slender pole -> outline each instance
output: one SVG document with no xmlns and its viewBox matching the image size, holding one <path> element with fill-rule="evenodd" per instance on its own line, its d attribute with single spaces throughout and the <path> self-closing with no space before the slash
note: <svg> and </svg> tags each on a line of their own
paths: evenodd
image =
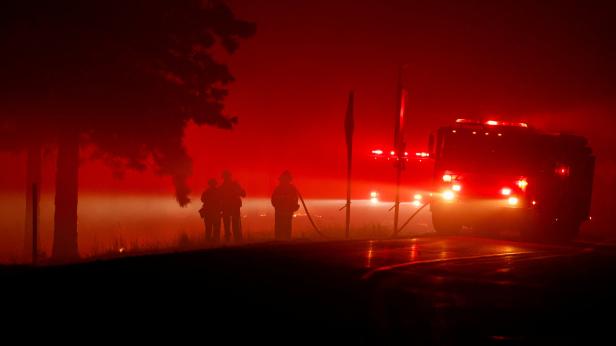
<svg viewBox="0 0 616 346">
<path fill-rule="evenodd" d="M 39 197 L 38 188 L 37 184 L 32 184 L 32 213 L 33 211 L 32 218 L 32 263 L 37 265 L 38 243 L 38 219 Z"/>
<path fill-rule="evenodd" d="M 397 233 L 392 234 L 392 238 L 394 237 L 403 230 L 418 213 L 424 208 L 429 205 L 429 203 L 425 203 L 416 210 L 405 222 L 401 225 L 397 231 Z"/>
<path fill-rule="evenodd" d="M 350 230 L 351 208 L 351 161 L 349 160 L 348 168 L 347 183 L 347 194 L 346 215 L 346 219 L 345 238 L 349 240 L 350 234 Z"/>
<path fill-rule="evenodd" d="M 345 118 L 345 129 L 347 149 L 347 188 L 346 215 L 345 238 L 349 240 L 350 234 L 351 206 L 351 187 L 352 165 L 353 140 L 354 122 L 354 93 L 351 91 L 349 94 L 347 109 L 347 112 Z"/>
<path fill-rule="evenodd" d="M 404 66 L 401 66 L 399 71 L 397 92 L 395 125 L 394 140 L 394 146 L 397 156 L 397 160 L 395 164 L 396 174 L 396 190 L 394 220 L 394 227 L 393 232 L 395 235 L 398 231 L 399 214 L 400 204 L 400 193 L 401 175 L 404 168 L 406 144 L 404 138 L 406 119 L 405 121 L 406 102 L 407 92 L 404 87 L 403 76 Z"/>
<path fill-rule="evenodd" d="M 27 153 L 26 178 L 25 182 L 27 187 L 25 194 L 25 198 L 26 202 L 24 215 L 25 223 L 23 248 L 24 250 L 24 261 L 30 261 L 32 256 L 31 250 L 32 248 L 32 207 L 33 203 L 32 196 L 32 185 L 37 184 L 40 191 L 41 185 L 41 163 L 41 145 L 38 141 L 34 140 L 28 145 Z M 41 216 L 37 215 L 37 221 Z"/>
<path fill-rule="evenodd" d="M 401 176 L 403 168 L 402 165 L 402 161 L 399 160 L 396 165 L 396 189 L 394 217 L 394 234 L 398 232 L 399 213 L 400 205 L 400 194 Z"/>
</svg>

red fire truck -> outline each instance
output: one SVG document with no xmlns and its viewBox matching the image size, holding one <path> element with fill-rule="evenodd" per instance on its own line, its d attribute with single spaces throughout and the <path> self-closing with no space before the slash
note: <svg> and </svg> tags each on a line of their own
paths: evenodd
<svg viewBox="0 0 616 346">
<path fill-rule="evenodd" d="M 431 204 L 433 224 L 437 233 L 454 234 L 466 226 L 480 233 L 499 232 L 506 229 L 519 231 L 524 238 L 570 240 L 578 234 L 582 222 L 589 219 L 595 159 L 586 139 L 577 135 L 543 133 L 523 123 L 505 122 L 492 120 L 484 121 L 458 119 L 454 125 L 441 127 L 430 139 L 431 155 L 434 159 L 434 194 Z"/>
</svg>

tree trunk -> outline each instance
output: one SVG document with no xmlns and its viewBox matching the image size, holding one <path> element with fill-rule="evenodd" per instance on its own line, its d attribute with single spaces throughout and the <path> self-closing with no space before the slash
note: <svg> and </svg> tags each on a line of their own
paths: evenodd
<svg viewBox="0 0 616 346">
<path fill-rule="evenodd" d="M 32 188 L 33 184 L 37 184 L 39 192 L 41 185 L 42 170 L 41 151 L 41 144 L 37 142 L 29 144 L 27 152 L 26 202 L 25 223 L 24 248 L 23 254 L 26 260 L 32 259 L 32 249 L 33 206 L 34 200 L 33 202 Z M 40 211 L 36 216 L 38 222 Z"/>
<path fill-rule="evenodd" d="M 53 250 L 52 256 L 54 260 L 61 261 L 68 261 L 78 258 L 77 225 L 78 185 L 79 159 L 79 134 L 75 132 L 64 135 L 59 141 L 57 164 L 55 203 L 54 229 Z"/>
</svg>

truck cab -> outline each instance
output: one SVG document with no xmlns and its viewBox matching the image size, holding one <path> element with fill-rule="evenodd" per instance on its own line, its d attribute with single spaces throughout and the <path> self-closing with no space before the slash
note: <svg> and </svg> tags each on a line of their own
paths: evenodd
<svg viewBox="0 0 616 346">
<path fill-rule="evenodd" d="M 492 120 L 482 121 L 459 119 L 453 125 L 441 127 L 431 141 L 432 155 L 435 160 L 433 182 L 434 193 L 431 205 L 433 224 L 438 233 L 456 234 L 464 227 L 468 227 L 480 233 L 497 233 L 506 229 L 519 231 L 524 238 L 571 240 L 578 234 L 581 224 L 589 218 L 595 159 L 586 139 L 576 135 L 543 133 L 525 124 Z"/>
</svg>

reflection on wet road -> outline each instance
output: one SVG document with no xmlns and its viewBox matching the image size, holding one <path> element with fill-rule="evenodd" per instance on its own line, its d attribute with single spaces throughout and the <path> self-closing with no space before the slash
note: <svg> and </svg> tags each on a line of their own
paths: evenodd
<svg viewBox="0 0 616 346">
<path fill-rule="evenodd" d="M 36 303 L 50 311 L 71 308 L 74 316 L 87 316 L 94 320 L 111 308 L 119 305 L 131 307 L 131 315 L 155 323 L 164 323 L 163 328 L 177 325 L 183 332 L 190 323 L 220 328 L 233 319 L 264 332 L 274 325 L 318 341 L 333 334 L 345 343 L 395 344 L 534 344 L 540 342 L 551 344 L 573 340 L 588 341 L 587 335 L 606 336 L 611 319 L 601 317 L 616 310 L 616 283 L 612 276 L 616 269 L 616 249 L 609 245 L 585 244 L 540 244 L 465 236 L 445 237 L 429 234 L 411 239 L 270 243 L 253 244 L 196 251 L 121 258 L 109 261 L 96 261 L 61 267 L 18 268 L 0 267 L 0 276 L 7 287 L 44 287 L 48 290 L 56 290 L 53 300 L 46 299 L 49 295 L 40 295 Z M 101 291 L 101 300 L 83 302 L 72 295 L 73 288 L 82 286 Z M 251 333 L 251 340 L 272 341 L 272 334 L 266 333 L 264 338 L 256 338 Z M 194 317 L 194 311 L 208 312 Z M 57 283 L 51 289 L 47 282 Z"/>
<path fill-rule="evenodd" d="M 366 240 L 319 242 L 272 243 L 245 247 L 247 251 L 266 252 L 286 257 L 291 257 L 313 263 L 323 262 L 349 270 L 353 269 L 367 275 L 376 272 L 402 269 L 409 266 L 449 261 L 471 261 L 494 257 L 519 257 L 573 255 L 586 251 L 592 251 L 593 247 L 582 243 L 564 244 L 551 244 L 529 243 L 503 239 L 496 239 L 466 236 L 448 237 L 439 236 L 430 233 L 409 239 L 381 240 Z"/>
<path fill-rule="evenodd" d="M 571 255 L 584 251 L 592 250 L 592 248 L 579 245 L 570 245 L 566 246 L 513 242 L 513 241 L 471 237 L 420 237 L 402 241 L 368 241 L 366 245 L 366 268 L 372 269 L 363 277 L 367 278 L 376 272 L 400 269 L 419 264 L 425 264 L 449 261 L 468 261 L 479 260 L 494 257 L 545 255 L 554 256 L 565 254 Z"/>
</svg>

